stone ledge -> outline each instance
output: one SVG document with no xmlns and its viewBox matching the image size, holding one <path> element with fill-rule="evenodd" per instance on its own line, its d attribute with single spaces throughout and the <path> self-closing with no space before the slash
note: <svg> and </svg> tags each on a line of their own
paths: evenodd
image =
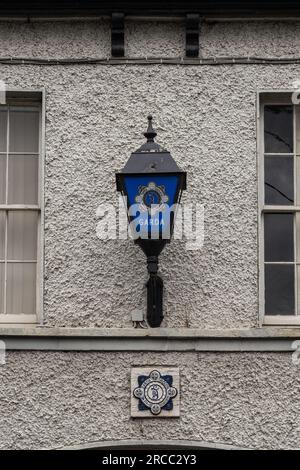
<svg viewBox="0 0 300 470">
<path fill-rule="evenodd" d="M 49 326 L 4 326 L 0 327 L 0 337 L 7 337 L 49 337 L 78 338 L 149 338 L 188 339 L 199 339 L 203 338 L 222 339 L 241 339 L 245 338 L 262 339 L 274 339 L 272 338 L 295 339 L 300 338 L 300 327 L 271 327 L 267 326 L 259 328 L 229 329 L 200 329 L 178 328 L 152 328 L 146 329 L 124 328 L 93 328 L 71 327 L 50 327 Z"/>
<path fill-rule="evenodd" d="M 292 353 L 295 348 L 294 341 L 300 338 L 300 328 L 269 328 L 271 327 L 248 329 L 216 330 L 186 329 L 150 329 L 146 330 L 130 329 L 59 328 L 37 327 L 12 327 L 0 329 L 0 340 L 4 341 L 6 350 L 72 351 L 93 351 L 112 352 L 116 351 L 149 352 L 269 352 L 287 352 Z"/>
</svg>

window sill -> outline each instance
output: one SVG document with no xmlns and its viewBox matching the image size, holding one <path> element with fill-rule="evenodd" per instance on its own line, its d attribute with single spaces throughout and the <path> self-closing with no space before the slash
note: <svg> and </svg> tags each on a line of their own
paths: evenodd
<svg viewBox="0 0 300 470">
<path fill-rule="evenodd" d="M 259 351 L 278 352 L 282 351 L 292 353 L 294 340 L 300 339 L 300 328 L 280 327 L 267 327 L 247 329 L 228 329 L 224 330 L 175 328 L 143 329 L 125 328 L 117 329 L 103 328 L 60 328 L 40 326 L 12 326 L 8 327 L 2 326 L 0 330 L 0 339 L 5 342 L 6 349 L 17 350 L 89 351 L 134 351 L 138 353 L 143 351 L 172 352 L 199 352 L 203 351 L 212 352 L 218 351 L 231 352 L 248 352 Z"/>
<path fill-rule="evenodd" d="M 291 316 L 284 316 L 278 315 L 274 316 L 269 315 L 264 317 L 263 325 L 270 326 L 296 327 L 300 328 L 300 316 L 295 316 L 297 315 Z"/>
<path fill-rule="evenodd" d="M 23 314 L 0 314 L 0 330 L 7 325 L 14 324 L 18 325 L 25 324 L 35 325 L 37 321 L 37 316 L 35 315 Z"/>
<path fill-rule="evenodd" d="M 291 328 L 290 325 L 278 327 L 276 324 L 274 327 L 267 325 L 255 328 L 227 329 L 209 329 L 187 328 L 149 328 L 145 329 L 133 328 L 109 328 L 87 327 L 51 327 L 49 326 L 28 324 L 8 325 L 4 324 L 0 325 L 0 336 L 7 336 L 56 337 L 78 337 L 129 338 L 145 338 L 149 337 L 154 338 L 180 338 L 184 339 L 203 338 L 218 338 L 222 339 L 239 338 L 253 338 L 257 339 L 280 338 L 294 338 L 300 336 L 300 323 Z M 271 316 L 271 318 L 280 318 Z M 296 319 L 293 317 L 285 317 L 290 318 Z"/>
</svg>

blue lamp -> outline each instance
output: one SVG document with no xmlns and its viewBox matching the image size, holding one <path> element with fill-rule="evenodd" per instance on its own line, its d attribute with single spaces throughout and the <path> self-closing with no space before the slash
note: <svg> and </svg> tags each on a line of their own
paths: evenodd
<svg viewBox="0 0 300 470">
<path fill-rule="evenodd" d="M 150 327 L 159 327 L 163 318 L 163 280 L 157 275 L 158 267 L 158 257 L 166 244 L 170 242 L 173 232 L 176 206 L 180 201 L 182 191 L 186 189 L 186 173 L 180 169 L 169 152 L 154 141 L 157 134 L 152 127 L 152 116 L 148 116 L 148 128 L 144 135 L 147 140 L 137 151 L 133 152 L 122 171 L 116 174 L 117 191 L 122 193 L 126 206 L 131 233 L 136 244 L 141 247 L 147 258 L 148 271 L 150 276 L 147 285 L 147 319 Z"/>
</svg>

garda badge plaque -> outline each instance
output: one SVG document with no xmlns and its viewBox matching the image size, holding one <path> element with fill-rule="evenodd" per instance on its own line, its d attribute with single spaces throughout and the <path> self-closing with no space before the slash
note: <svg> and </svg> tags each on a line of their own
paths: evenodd
<svg viewBox="0 0 300 470">
<path fill-rule="evenodd" d="M 140 418 L 169 417 L 179 417 L 179 368 L 154 367 L 136 368 L 131 369 L 131 416 Z"/>
<path fill-rule="evenodd" d="M 141 210 L 150 212 L 152 208 L 152 212 L 158 212 L 164 210 L 165 206 L 169 199 L 165 192 L 165 187 L 162 185 L 156 185 L 155 182 L 149 182 L 147 186 L 142 185 L 138 187 L 139 194 L 135 197 L 135 202 L 140 205 Z"/>
</svg>

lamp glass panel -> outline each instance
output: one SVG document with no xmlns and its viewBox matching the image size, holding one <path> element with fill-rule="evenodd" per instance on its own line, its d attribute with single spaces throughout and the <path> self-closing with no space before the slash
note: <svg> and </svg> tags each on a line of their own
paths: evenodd
<svg viewBox="0 0 300 470">
<path fill-rule="evenodd" d="M 151 174 L 147 175 L 132 175 L 124 176 L 124 194 L 127 198 L 128 215 L 131 222 L 131 228 L 135 238 L 159 239 L 160 238 L 169 239 L 171 236 L 172 223 L 175 208 L 173 205 L 178 201 L 180 181 L 180 175 L 156 175 Z"/>
</svg>

